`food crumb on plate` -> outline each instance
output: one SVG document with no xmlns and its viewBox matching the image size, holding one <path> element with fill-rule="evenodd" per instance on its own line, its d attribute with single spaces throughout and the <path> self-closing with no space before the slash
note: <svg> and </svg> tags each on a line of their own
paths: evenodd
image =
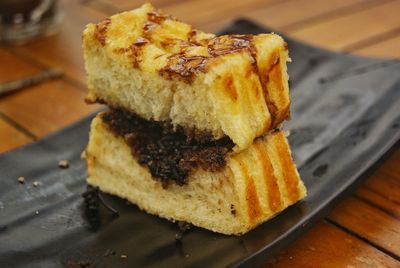
<svg viewBox="0 0 400 268">
<path fill-rule="evenodd" d="M 58 162 L 58 166 L 61 168 L 65 169 L 69 167 L 69 161 L 67 160 L 61 160 Z"/>
<path fill-rule="evenodd" d="M 19 178 L 18 176 L 18 181 L 20 184 L 24 184 L 25 182 L 25 177 L 21 176 Z"/>
</svg>

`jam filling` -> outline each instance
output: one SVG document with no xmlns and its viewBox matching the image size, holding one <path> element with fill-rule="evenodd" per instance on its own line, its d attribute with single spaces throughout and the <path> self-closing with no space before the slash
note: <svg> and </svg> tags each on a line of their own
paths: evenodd
<svg viewBox="0 0 400 268">
<path fill-rule="evenodd" d="M 121 109 L 111 109 L 103 115 L 102 120 L 106 125 L 116 136 L 123 137 L 126 143 L 131 149 L 133 155 L 141 165 L 147 166 L 153 178 L 160 180 L 165 188 L 172 181 L 181 186 L 186 184 L 189 173 L 197 168 L 201 168 L 207 171 L 217 171 L 222 169 L 226 165 L 225 157 L 229 151 L 231 151 L 234 145 L 230 138 L 225 138 L 214 140 L 211 135 L 194 131 L 186 131 L 182 128 L 173 129 L 170 123 L 151 121 L 145 120 L 134 114 Z"/>
</svg>

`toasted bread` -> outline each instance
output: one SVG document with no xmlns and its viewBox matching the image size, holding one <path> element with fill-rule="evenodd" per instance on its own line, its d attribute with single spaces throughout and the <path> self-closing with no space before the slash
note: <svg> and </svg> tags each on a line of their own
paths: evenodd
<svg viewBox="0 0 400 268">
<path fill-rule="evenodd" d="M 91 123 L 90 140 L 85 152 L 88 169 L 88 184 L 99 187 L 103 192 L 110 193 L 125 198 L 147 212 L 167 219 L 185 221 L 193 224 L 219 233 L 240 235 L 255 227 L 301 199 L 306 195 L 306 191 L 292 160 L 285 132 L 277 131 L 256 139 L 251 146 L 239 153 L 232 152 L 226 156 L 226 165 L 222 170 L 214 172 L 207 171 L 199 168 L 190 173 L 187 183 L 183 187 L 173 183 L 164 188 L 162 183 L 151 175 L 148 168 L 138 163 L 137 159 L 132 156 L 132 151 L 123 138 L 115 135 L 104 122 L 100 114 Z"/>
<path fill-rule="evenodd" d="M 89 102 L 101 102 L 113 107 L 122 107 L 148 120 L 166 121 L 189 130 L 211 133 L 215 139 L 227 136 L 234 142 L 236 151 L 243 150 L 250 146 L 255 138 L 263 135 L 278 125 L 289 116 L 290 105 L 286 64 L 288 57 L 287 45 L 281 37 L 275 34 L 245 35 L 231 35 L 217 36 L 199 31 L 156 9 L 151 4 L 145 4 L 140 8 L 115 15 L 97 24 L 89 24 L 83 34 L 83 46 L 89 92 L 86 99 Z"/>
</svg>

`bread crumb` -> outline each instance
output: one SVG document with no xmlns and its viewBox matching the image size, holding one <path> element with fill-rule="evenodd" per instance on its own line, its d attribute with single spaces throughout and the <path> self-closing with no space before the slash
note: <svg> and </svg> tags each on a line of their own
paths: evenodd
<svg viewBox="0 0 400 268">
<path fill-rule="evenodd" d="M 177 223 L 178 227 L 181 232 L 185 232 L 191 229 L 191 224 L 187 222 L 183 221 L 177 221 Z"/>
<path fill-rule="evenodd" d="M 176 243 L 181 244 L 182 243 L 183 235 L 181 232 L 179 232 L 175 234 L 175 239 Z"/>
<path fill-rule="evenodd" d="M 34 181 L 33 184 L 34 187 L 36 187 L 40 185 L 38 181 Z"/>
<path fill-rule="evenodd" d="M 67 160 L 61 160 L 58 162 L 58 166 L 61 168 L 65 169 L 69 167 L 69 161 Z"/>
<path fill-rule="evenodd" d="M 20 184 L 24 184 L 25 182 L 25 178 L 22 176 L 21 175 L 18 179 L 18 181 Z"/>
<path fill-rule="evenodd" d="M 36 212 L 35 210 L 35 214 L 38 215 L 39 213 L 38 209 Z"/>
<path fill-rule="evenodd" d="M 126 259 L 127 257 L 127 255 L 121 255 L 121 259 Z"/>
</svg>

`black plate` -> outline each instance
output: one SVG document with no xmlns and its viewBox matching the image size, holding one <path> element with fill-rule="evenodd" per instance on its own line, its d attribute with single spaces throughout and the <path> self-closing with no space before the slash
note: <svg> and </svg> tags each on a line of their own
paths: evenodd
<svg viewBox="0 0 400 268">
<path fill-rule="evenodd" d="M 115 219 L 105 208 L 101 210 L 102 226 L 96 231 L 91 231 L 84 217 L 81 194 L 85 188 L 85 164 L 79 157 L 87 141 L 90 117 L 44 139 L 12 152 L 0 156 L 0 263 L 2 267 L 54 267 L 68 265 L 78 265 L 80 261 L 88 261 L 97 267 L 126 267 L 141 266 L 176 267 L 187 266 L 212 267 L 258 265 L 266 262 L 270 256 L 289 243 L 313 223 L 325 215 L 328 209 L 356 184 L 369 169 L 400 139 L 400 61 L 388 61 L 337 54 L 312 47 L 287 38 L 293 63 L 289 65 L 292 100 L 292 120 L 286 126 L 293 131 L 290 140 L 296 161 L 308 190 L 308 197 L 303 201 L 291 207 L 270 221 L 241 237 L 225 236 L 194 227 L 184 238 L 181 246 L 175 244 L 176 227 L 167 221 L 140 211 L 119 198 L 107 196 L 107 200 L 120 211 L 121 216 Z M 225 33 L 256 33 L 270 31 L 245 20 L 238 20 L 226 29 Z M 57 162 L 62 159 L 68 159 L 71 164 L 69 169 L 59 169 Z M 26 185 L 20 185 L 17 181 L 18 176 L 26 176 Z M 39 187 L 32 187 L 33 180 L 41 183 Z M 106 254 L 115 251 L 116 255 Z"/>
</svg>

